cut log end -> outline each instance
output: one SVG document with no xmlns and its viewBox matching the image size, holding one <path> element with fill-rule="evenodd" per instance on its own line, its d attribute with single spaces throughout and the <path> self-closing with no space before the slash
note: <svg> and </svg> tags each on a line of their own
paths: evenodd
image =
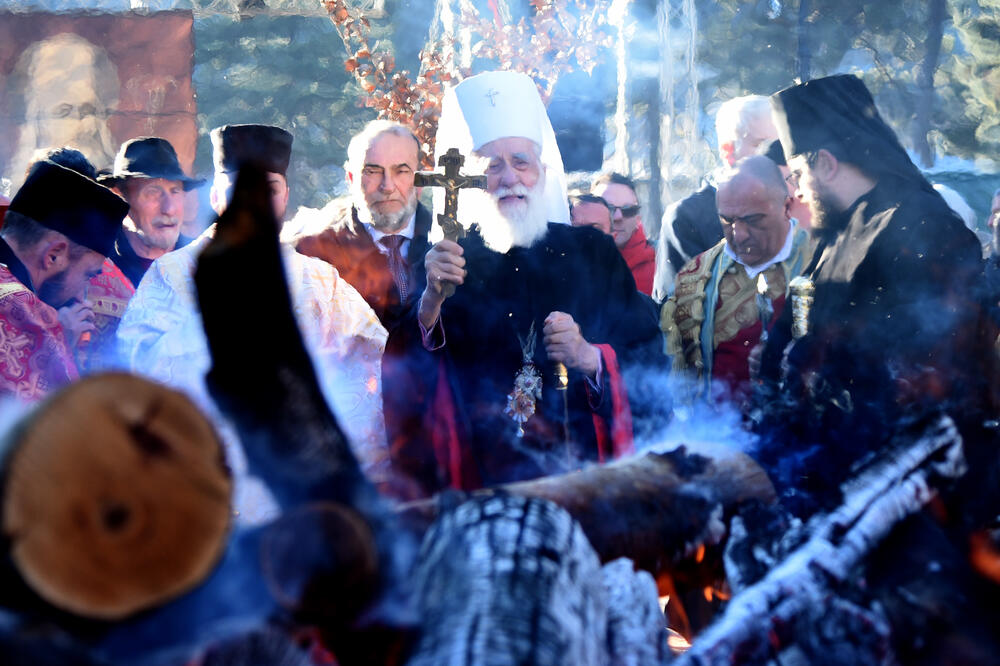
<svg viewBox="0 0 1000 666">
<path fill-rule="evenodd" d="M 86 378 L 56 395 L 32 415 L 10 444 L 3 498 L 3 532 L 10 539 L 12 560 L 25 580 L 43 599 L 59 608 L 88 618 L 114 620 L 156 605 L 189 590 L 207 575 L 224 550 L 231 516 L 232 479 L 224 461 L 222 445 L 210 423 L 185 396 L 132 375 L 107 374 Z"/>
</svg>

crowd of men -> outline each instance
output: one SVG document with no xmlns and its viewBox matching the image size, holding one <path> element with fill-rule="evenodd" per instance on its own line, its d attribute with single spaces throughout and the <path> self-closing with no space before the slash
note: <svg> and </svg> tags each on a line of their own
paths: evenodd
<svg viewBox="0 0 1000 666">
<path fill-rule="evenodd" d="M 445 95 L 436 143 L 437 157 L 454 147 L 465 157 L 464 173 L 485 174 L 485 190 L 462 189 L 457 216 L 466 233 L 444 237 L 414 180 L 421 163 L 421 144 L 407 127 L 373 120 L 349 144 L 346 168 L 351 197 L 284 222 L 282 252 L 293 306 L 322 386 L 367 473 L 388 493 L 407 500 L 450 488 L 468 489 L 562 472 L 633 452 L 636 425 L 651 404 L 700 404 L 741 410 L 760 443 L 757 455 L 782 490 L 811 496 L 803 512 L 823 504 L 853 461 L 886 443 L 900 422 L 937 410 L 948 411 L 972 441 L 993 436 L 982 424 L 996 416 L 993 390 L 999 265 L 996 252 L 984 262 L 979 240 L 916 169 L 858 77 L 834 76 L 723 104 L 717 116 L 721 168 L 707 176 L 704 187 L 667 209 L 658 239 L 647 240 L 636 184 L 624 173 L 601 174 L 584 190 L 568 194 L 558 146 L 535 84 L 521 73 L 489 72 L 465 79 Z M 161 137 L 139 137 L 123 143 L 111 168 L 101 173 L 71 146 L 39 151 L 7 212 L 0 235 L 0 393 L 35 402 L 87 372 L 120 367 L 185 391 L 218 423 L 237 482 L 237 508 L 245 521 L 265 520 L 279 510 L 264 485 L 250 477 L 236 437 L 212 403 L 203 381 L 210 362 L 192 278 L 197 258 L 214 234 L 214 225 L 194 239 L 181 234 L 186 192 L 204 183 L 183 171 L 173 147 Z M 224 212 L 238 171 L 249 163 L 267 172 L 268 199 L 278 221 L 286 219 L 293 135 L 268 125 L 231 125 L 212 129 L 211 207 Z M 633 367 L 674 377 L 672 396 L 638 396 L 629 376 Z M 234 276 L 233 289 L 253 289 L 252 276 Z M 993 230 L 1000 215 L 1000 191 L 993 201 Z"/>
</svg>

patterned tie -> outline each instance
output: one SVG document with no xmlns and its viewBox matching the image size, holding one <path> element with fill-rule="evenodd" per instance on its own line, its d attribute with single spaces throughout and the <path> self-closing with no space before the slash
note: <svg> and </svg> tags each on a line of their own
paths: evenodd
<svg viewBox="0 0 1000 666">
<path fill-rule="evenodd" d="M 408 294 L 408 270 L 404 259 L 401 253 L 401 245 L 407 239 L 401 235 L 386 235 L 381 238 L 379 242 L 388 249 L 388 261 L 389 269 L 391 274 L 400 294 L 400 302 L 406 302 Z"/>
</svg>

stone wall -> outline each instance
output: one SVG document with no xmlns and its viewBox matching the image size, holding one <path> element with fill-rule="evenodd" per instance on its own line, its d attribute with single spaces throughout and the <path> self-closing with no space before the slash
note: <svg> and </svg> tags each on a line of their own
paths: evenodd
<svg viewBox="0 0 1000 666">
<path fill-rule="evenodd" d="M 320 207 L 332 197 L 345 192 L 343 165 L 348 139 L 375 113 L 360 106 L 357 99 L 358 90 L 343 68 L 343 46 L 330 20 L 324 16 L 258 16 L 244 19 L 218 13 L 195 20 L 195 42 L 194 87 L 197 92 L 199 139 L 197 165 L 203 172 L 211 171 L 211 147 L 207 133 L 216 126 L 237 123 L 265 123 L 283 127 L 294 135 L 293 156 L 288 176 L 292 189 L 290 212 L 300 205 Z"/>
</svg>

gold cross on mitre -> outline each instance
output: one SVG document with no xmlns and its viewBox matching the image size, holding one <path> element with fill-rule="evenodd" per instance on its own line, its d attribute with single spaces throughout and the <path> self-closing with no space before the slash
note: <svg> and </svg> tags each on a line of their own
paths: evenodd
<svg viewBox="0 0 1000 666">
<path fill-rule="evenodd" d="M 496 107 L 495 99 L 500 93 L 491 87 L 484 95 L 490 99 L 491 106 Z"/>
</svg>

